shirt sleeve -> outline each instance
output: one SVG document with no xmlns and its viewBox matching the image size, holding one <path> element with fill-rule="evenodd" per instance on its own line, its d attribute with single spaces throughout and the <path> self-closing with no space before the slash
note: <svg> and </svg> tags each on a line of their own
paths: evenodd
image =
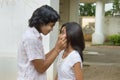
<svg viewBox="0 0 120 80">
<path fill-rule="evenodd" d="M 70 54 L 72 55 L 69 57 L 71 57 L 70 66 L 72 67 L 78 62 L 80 62 L 81 64 L 80 66 L 82 67 L 82 63 L 81 57 L 80 56 L 78 52 L 76 51 Z"/>
<path fill-rule="evenodd" d="M 31 61 L 35 59 L 44 59 L 44 53 L 43 49 L 42 42 L 41 43 L 35 39 L 28 39 L 30 40 L 25 40 L 24 43 L 25 50 L 28 58 L 30 62 Z"/>
</svg>

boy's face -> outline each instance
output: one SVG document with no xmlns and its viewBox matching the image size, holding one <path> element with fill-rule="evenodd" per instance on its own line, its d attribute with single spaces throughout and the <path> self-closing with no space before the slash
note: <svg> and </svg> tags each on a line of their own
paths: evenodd
<svg viewBox="0 0 120 80">
<path fill-rule="evenodd" d="M 51 31 L 52 31 L 55 24 L 55 23 L 50 22 L 50 23 L 47 24 L 42 26 L 40 30 L 42 31 L 40 32 L 44 35 L 46 35 Z"/>
</svg>

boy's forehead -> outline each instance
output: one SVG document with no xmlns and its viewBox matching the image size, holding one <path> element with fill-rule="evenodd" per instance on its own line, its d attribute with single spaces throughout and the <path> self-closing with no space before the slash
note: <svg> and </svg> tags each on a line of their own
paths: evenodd
<svg viewBox="0 0 120 80">
<path fill-rule="evenodd" d="M 52 25 L 54 26 L 56 24 L 53 22 L 51 22 L 47 24 Z"/>
</svg>

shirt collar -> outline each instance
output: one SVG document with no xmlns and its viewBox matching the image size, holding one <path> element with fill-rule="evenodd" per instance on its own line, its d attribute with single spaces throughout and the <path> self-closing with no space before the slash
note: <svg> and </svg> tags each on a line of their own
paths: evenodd
<svg viewBox="0 0 120 80">
<path fill-rule="evenodd" d="M 41 40 L 42 38 L 42 36 L 41 35 L 35 27 L 32 27 L 32 30 L 36 37 L 40 38 Z"/>
</svg>

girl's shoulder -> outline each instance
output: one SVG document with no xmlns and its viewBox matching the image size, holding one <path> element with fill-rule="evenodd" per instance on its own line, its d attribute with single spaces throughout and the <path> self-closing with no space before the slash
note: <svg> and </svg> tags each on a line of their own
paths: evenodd
<svg viewBox="0 0 120 80">
<path fill-rule="evenodd" d="M 73 66 L 75 63 L 80 62 L 81 64 L 80 66 L 82 67 L 82 59 L 81 58 L 78 51 L 75 50 L 71 53 L 70 54 L 69 58 L 71 66 Z"/>
<path fill-rule="evenodd" d="M 69 54 L 74 57 L 75 56 L 80 56 L 78 51 L 74 50 Z"/>
<path fill-rule="evenodd" d="M 82 62 L 80 55 L 78 51 L 75 50 L 71 52 L 69 57 L 74 60 L 80 60 L 78 61 Z"/>
</svg>

